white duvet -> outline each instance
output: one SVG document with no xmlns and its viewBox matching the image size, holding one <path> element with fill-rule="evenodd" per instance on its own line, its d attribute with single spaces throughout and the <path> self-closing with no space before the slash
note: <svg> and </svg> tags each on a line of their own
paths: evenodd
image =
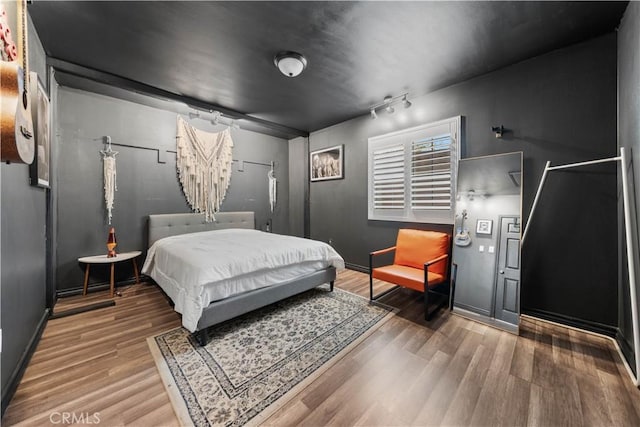
<svg viewBox="0 0 640 427">
<path fill-rule="evenodd" d="M 279 283 L 331 266 L 340 269 L 344 268 L 344 260 L 332 247 L 323 242 L 247 229 L 227 229 L 172 236 L 158 240 L 149 249 L 142 272 L 152 277 L 175 303 L 175 310 L 182 314 L 182 325 L 191 332 L 195 331 L 203 310 L 209 303 L 229 296 Z"/>
</svg>

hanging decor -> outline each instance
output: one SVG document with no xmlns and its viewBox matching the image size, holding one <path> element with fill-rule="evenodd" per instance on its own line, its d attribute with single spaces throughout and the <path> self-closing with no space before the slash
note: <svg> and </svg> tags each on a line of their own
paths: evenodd
<svg viewBox="0 0 640 427">
<path fill-rule="evenodd" d="M 273 163 L 272 161 L 270 171 L 268 172 L 269 190 L 269 199 L 271 212 L 274 212 L 275 207 L 277 199 L 277 195 L 276 191 L 277 187 L 277 180 L 274 175 Z"/>
<path fill-rule="evenodd" d="M 219 211 L 221 203 L 224 199 L 230 182 L 232 166 L 232 154 L 233 142 L 228 128 L 223 131 L 216 133 L 207 132 L 194 128 L 178 115 L 177 120 L 177 159 L 176 163 L 179 179 L 187 201 L 194 211 L 204 213 L 207 223 L 215 220 L 214 213 Z"/>
<path fill-rule="evenodd" d="M 107 210 L 108 224 L 111 225 L 112 215 L 112 210 L 114 205 L 115 191 L 117 191 L 116 174 L 116 156 L 118 152 L 112 150 L 110 136 L 105 136 L 104 138 L 107 146 L 105 150 L 100 151 L 103 157 L 104 188 L 105 205 Z"/>
</svg>

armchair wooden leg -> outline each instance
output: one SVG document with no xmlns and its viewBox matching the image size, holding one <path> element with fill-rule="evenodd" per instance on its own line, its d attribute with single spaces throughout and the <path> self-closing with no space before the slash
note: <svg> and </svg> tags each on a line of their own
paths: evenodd
<svg viewBox="0 0 640 427">
<path fill-rule="evenodd" d="M 369 278 L 370 296 L 370 300 L 374 300 L 373 291 L 373 279 L 371 274 L 370 272 Z"/>
<path fill-rule="evenodd" d="M 374 257 L 370 254 L 369 255 L 369 278 L 370 294 L 370 298 L 371 302 L 374 298 L 373 297 L 373 276 L 372 278 L 373 270 L 372 272 L 373 268 L 372 266 L 373 262 L 372 258 Z"/>
<path fill-rule="evenodd" d="M 428 321 L 430 320 L 433 313 L 429 313 L 429 292 L 428 287 L 425 288 L 424 297 L 424 302 L 425 316 L 425 320 Z"/>
<path fill-rule="evenodd" d="M 435 313 L 442 307 L 444 307 L 448 303 L 447 295 L 434 291 L 430 291 L 428 287 L 425 287 L 424 299 L 425 311 L 425 320 L 430 321 Z M 433 288 L 439 288 L 442 284 L 433 285 Z M 429 302 L 433 306 L 431 310 L 429 310 Z M 432 295 L 430 299 L 429 295 L 429 294 L 436 294 L 436 296 Z"/>
<path fill-rule="evenodd" d="M 424 302 L 425 316 L 425 320 L 428 321 L 430 320 L 430 317 L 428 309 L 429 297 L 428 299 L 429 294 L 428 279 L 428 269 L 425 265 L 424 270 L 424 278 L 423 282 L 424 288 Z"/>
</svg>

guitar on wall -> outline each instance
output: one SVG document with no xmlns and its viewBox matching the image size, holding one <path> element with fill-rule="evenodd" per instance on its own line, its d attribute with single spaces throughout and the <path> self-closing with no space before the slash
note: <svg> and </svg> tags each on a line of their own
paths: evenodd
<svg viewBox="0 0 640 427">
<path fill-rule="evenodd" d="M 35 148 L 33 136 L 33 127 L 28 90 L 27 36 L 26 15 L 26 5 L 25 0 L 19 0 L 17 4 L 21 27 L 18 36 L 22 41 L 22 66 L 9 55 L 9 61 L 0 60 L 0 160 L 8 162 L 33 163 Z M 8 25 L 3 25 L 4 30 L 2 39 L 6 47 L 11 44 L 10 34 Z M 11 52 L 11 48 L 5 50 Z"/>
<path fill-rule="evenodd" d="M 467 218 L 467 211 L 463 210 L 461 214 L 461 224 L 458 231 L 454 237 L 454 243 L 456 246 L 465 247 L 471 245 L 471 238 L 469 234 L 468 229 L 464 227 L 464 223 Z"/>
</svg>

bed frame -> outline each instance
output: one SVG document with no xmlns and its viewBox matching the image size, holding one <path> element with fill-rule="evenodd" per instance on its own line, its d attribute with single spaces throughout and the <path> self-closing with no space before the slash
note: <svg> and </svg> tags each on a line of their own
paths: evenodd
<svg viewBox="0 0 640 427">
<path fill-rule="evenodd" d="M 233 318 L 311 289 L 326 283 L 330 283 L 330 291 L 333 291 L 334 282 L 336 277 L 336 270 L 333 266 L 286 282 L 275 285 L 247 292 L 214 302 L 204 309 L 194 334 L 195 338 L 201 345 L 205 345 L 209 340 L 207 328 Z M 215 216 L 215 221 L 207 223 L 203 214 L 166 214 L 150 215 L 148 224 L 149 238 L 149 247 L 157 240 L 169 236 L 204 231 L 233 228 L 255 229 L 255 219 L 254 212 L 218 212 Z"/>
</svg>

